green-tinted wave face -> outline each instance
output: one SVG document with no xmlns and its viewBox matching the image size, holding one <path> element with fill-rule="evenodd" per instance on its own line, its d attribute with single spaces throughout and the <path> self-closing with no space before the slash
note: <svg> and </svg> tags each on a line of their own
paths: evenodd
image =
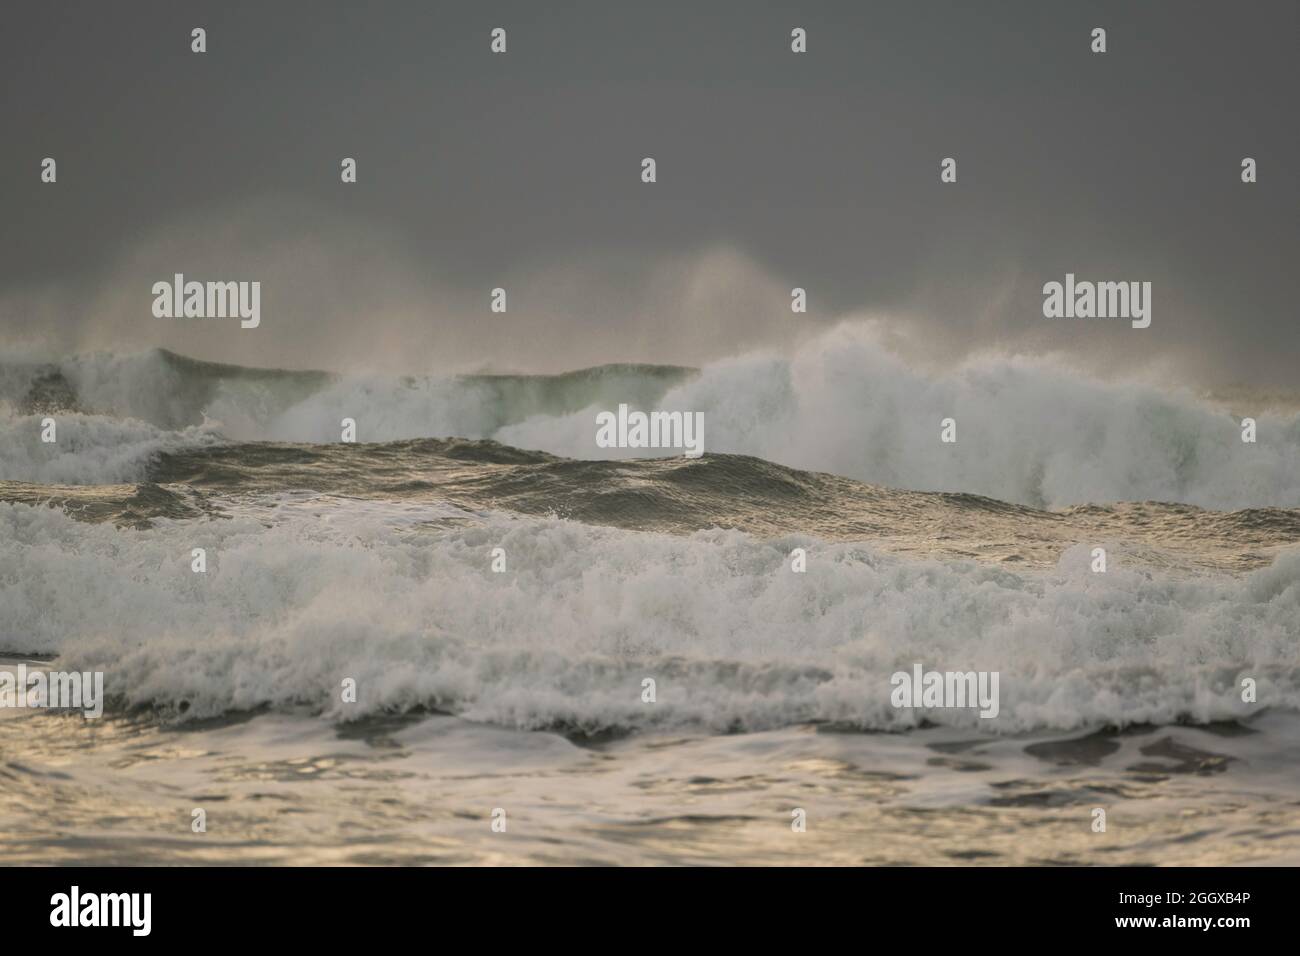
<svg viewBox="0 0 1300 956">
<path fill-rule="evenodd" d="M 683 453 L 738 456 L 891 488 L 973 495 L 1043 510 L 1131 501 L 1181 503 L 1221 511 L 1300 507 L 1300 414 L 1241 397 L 1232 409 L 1179 390 L 1135 381 L 1099 380 L 1043 360 L 986 356 L 951 369 L 914 369 L 865 330 L 844 325 L 786 355 L 753 353 L 697 368 L 612 364 L 555 375 L 380 375 L 247 368 L 203 362 L 160 351 L 131 356 L 85 355 L 45 364 L 0 361 L 0 480 L 63 484 L 143 482 L 153 458 L 228 443 L 264 442 L 328 447 L 350 440 L 369 445 L 436 439 L 484 441 L 579 461 L 669 457 Z M 665 446 L 611 442 L 600 424 L 624 409 L 652 413 L 692 424 Z M 58 416 L 61 439 L 53 448 L 39 441 L 40 422 L 48 415 Z"/>
<path fill-rule="evenodd" d="M 196 360 L 163 349 L 130 356 L 96 354 L 50 363 L 13 363 L 0 367 L 0 398 L 22 414 L 70 412 L 132 418 L 172 431 L 216 419 L 243 437 L 274 437 L 281 418 L 312 398 L 345 405 L 350 397 L 388 417 L 388 425 L 405 434 L 386 437 L 425 437 L 422 427 L 434 427 L 447 412 L 458 410 L 475 412 L 462 424 L 482 432 L 462 437 L 487 437 L 487 433 L 532 417 L 569 415 L 595 405 L 653 405 L 671 388 L 698 374 L 692 369 L 675 366 L 612 364 L 551 375 L 475 374 L 385 377 L 344 376 L 324 371 L 255 368 Z M 398 421 L 395 415 L 427 413 L 423 420 Z"/>
</svg>

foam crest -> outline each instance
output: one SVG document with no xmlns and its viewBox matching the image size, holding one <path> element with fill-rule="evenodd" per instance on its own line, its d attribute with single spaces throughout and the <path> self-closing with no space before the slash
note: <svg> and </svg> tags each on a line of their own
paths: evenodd
<svg viewBox="0 0 1300 956">
<path fill-rule="evenodd" d="M 1191 395 L 1143 384 L 1096 380 L 1042 358 L 982 357 L 945 371 L 921 373 L 884 347 L 874 326 L 844 324 L 804 343 L 790 355 L 755 354 L 713 363 L 697 371 L 647 366 L 609 366 L 556 376 L 350 376 L 218 366 L 160 352 L 135 357 L 87 356 L 49 367 L 0 365 L 0 398 L 14 415 L 43 397 L 51 402 L 70 387 L 78 411 L 147 422 L 160 429 L 181 430 L 212 419 L 231 440 L 338 442 L 343 418 L 356 420 L 358 441 L 375 442 L 424 437 L 486 439 L 572 458 L 597 459 L 674 453 L 647 449 L 609 449 L 596 446 L 596 414 L 627 402 L 633 409 L 703 412 L 706 452 L 739 453 L 805 470 L 823 471 L 895 488 L 972 493 L 1037 507 L 1152 500 L 1193 504 L 1217 510 L 1300 506 L 1300 414 L 1242 409 L 1258 420 L 1258 442 L 1242 443 L 1240 418 Z M 0 452 L 0 479 L 34 474 Z M 955 418 L 957 442 L 940 443 L 941 421 Z M 93 481 L 103 470 L 66 480 Z"/>
<path fill-rule="evenodd" d="M 137 420 L 109 418 L 105 416 L 61 413 L 54 417 L 56 442 L 42 442 L 44 416 L 38 415 L 0 415 L 0 480 L 72 485 L 135 483 L 146 480 L 150 462 L 161 452 L 220 442 L 220 437 L 212 426 L 191 427 L 178 431 L 167 431 Z"/>
<path fill-rule="evenodd" d="M 420 524 L 416 505 L 300 498 L 220 521 L 161 521 L 147 532 L 76 522 L 54 509 L 0 503 L 0 645 L 17 652 L 58 653 L 69 668 L 106 671 L 106 689 L 132 704 L 182 705 L 192 717 L 260 706 L 309 708 L 336 719 L 429 705 L 473 719 L 518 727 L 758 729 L 818 720 L 876 729 L 902 729 L 922 719 L 1004 732 L 1128 722 L 1228 719 L 1247 713 L 1236 688 L 1241 675 L 1258 679 L 1260 701 L 1281 709 L 1300 707 L 1300 552 L 1284 552 L 1272 566 L 1242 577 L 1125 570 L 1092 575 L 1083 549 L 1069 552 L 1047 573 L 888 556 L 867 547 L 794 537 L 765 541 L 731 530 L 671 536 L 491 514 L 446 528 Z M 938 670 L 999 670 L 1002 714 L 991 722 L 959 710 L 896 710 L 889 705 L 889 675 L 916 663 Z M 788 553 L 796 544 L 809 549 L 809 573 L 791 573 Z M 641 703 L 641 681 L 650 676 L 658 684 L 658 703 Z M 207 548 L 209 571 L 192 573 L 190 551 Z M 359 701 L 340 702 L 344 677 L 357 679 Z M 491 549 L 505 548 L 507 573 L 491 573 Z"/>
<path fill-rule="evenodd" d="M 981 358 L 944 373 L 921 374 L 881 347 L 870 328 L 843 326 L 807 344 L 791 357 L 749 356 L 707 366 L 698 378 L 670 390 L 659 403 L 663 409 L 704 412 L 707 451 L 750 455 L 804 470 L 823 471 L 897 488 L 972 493 L 1038 507 L 1148 500 L 1187 503 L 1224 511 L 1249 507 L 1300 507 L 1300 415 L 1258 414 L 1258 443 L 1242 443 L 1240 420 L 1211 404 L 1137 383 L 1111 383 L 1085 377 L 1043 359 Z M 594 408 L 562 419 L 536 417 L 502 430 L 493 437 L 510 444 L 578 458 L 608 457 L 612 452 L 595 447 Z M 941 421 L 955 419 L 957 442 L 940 442 Z"/>
</svg>

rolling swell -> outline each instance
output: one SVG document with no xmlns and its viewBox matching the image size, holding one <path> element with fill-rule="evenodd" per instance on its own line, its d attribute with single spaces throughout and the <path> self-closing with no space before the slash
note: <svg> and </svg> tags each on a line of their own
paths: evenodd
<svg viewBox="0 0 1300 956">
<path fill-rule="evenodd" d="M 0 500 L 58 505 L 80 520 L 148 528 L 154 518 L 222 517 L 288 496 L 403 503 L 427 507 L 433 516 L 444 503 L 472 514 L 499 512 L 560 518 L 600 526 L 683 535 L 711 528 L 733 529 L 766 538 L 793 535 L 824 541 L 869 541 L 896 552 L 1051 566 L 1072 546 L 1100 543 L 1150 565 L 1242 571 L 1268 564 L 1279 550 L 1300 543 L 1300 509 L 1255 509 L 1226 513 L 1183 505 L 1152 502 L 1042 510 L 973 495 L 895 490 L 828 474 L 801 471 L 751 457 L 709 454 L 699 458 L 579 461 L 484 440 L 421 439 L 373 444 L 213 443 L 155 452 L 142 483 L 99 486 L 49 485 L 0 481 Z"/>
<path fill-rule="evenodd" d="M 106 671 L 116 704 L 199 718 L 264 708 L 313 711 L 338 720 L 439 709 L 465 718 L 523 728 L 563 728 L 588 734 L 691 727 L 726 732 L 817 721 L 863 729 L 908 729 L 922 720 L 1002 732 L 1148 722 L 1237 720 L 1254 713 L 1235 690 L 1243 673 L 1256 679 L 1270 709 L 1300 707 L 1300 550 L 1279 553 L 1272 564 L 1241 574 L 1178 573 L 1117 559 L 1106 575 L 1091 573 L 1087 546 L 1068 549 L 1044 569 L 891 554 L 874 543 L 828 542 L 797 534 L 769 540 L 725 529 L 659 535 L 503 512 L 462 513 L 440 524 L 429 501 L 316 497 L 273 500 L 216 521 L 161 521 L 147 532 L 79 521 L 53 509 L 0 503 L 0 648 L 57 658 L 61 668 Z M 935 668 L 1002 672 L 1001 713 L 991 725 L 968 709 L 899 710 L 888 703 L 889 675 L 918 661 Z M 648 708 L 640 700 L 641 679 L 650 673 L 659 680 L 659 704 Z M 353 676 L 364 692 L 356 705 L 340 703 L 339 679 Z M 790 550 L 806 547 L 810 574 L 790 573 Z M 188 557 L 195 546 L 208 550 L 207 574 L 192 574 Z M 509 559 L 504 573 L 494 573 L 488 554 L 498 546 Z"/>
<path fill-rule="evenodd" d="M 403 429 L 392 413 L 420 413 L 426 416 L 416 434 L 386 437 L 425 437 L 442 421 L 450 423 L 459 412 L 465 430 L 492 431 L 536 415 L 569 415 L 592 405 L 629 401 L 637 405 L 655 403 L 670 387 L 688 379 L 695 370 L 672 366 L 613 364 L 552 375 L 477 374 L 436 376 L 352 377 L 322 371 L 255 368 L 203 361 L 160 349 L 134 355 L 90 354 L 56 362 L 13 362 L 0 364 L 0 400 L 22 415 L 62 412 L 135 419 L 165 430 L 179 430 L 217 419 L 230 437 L 316 440 L 313 436 L 276 433 L 293 430 L 299 419 L 289 412 L 312 398 L 324 406 L 351 401 L 390 419 L 385 427 Z M 322 440 L 336 440 L 337 427 L 332 422 Z M 367 417 L 358 406 L 351 408 L 352 416 Z M 455 434 L 463 429 L 452 427 L 442 432 Z"/>
<path fill-rule="evenodd" d="M 702 412 L 705 449 L 889 487 L 973 495 L 1042 510 L 1127 501 L 1163 501 L 1225 511 L 1300 507 L 1300 415 L 1265 398 L 1235 394 L 1230 407 L 1151 385 L 1097 380 L 1042 359 L 983 357 L 944 371 L 919 372 L 885 349 L 870 328 L 841 325 L 786 356 L 747 355 L 695 369 L 615 364 L 558 375 L 369 376 L 253 369 L 199 362 L 161 351 L 135 356 L 83 356 L 48 365 L 0 364 L 0 479 L 92 484 L 144 480 L 153 455 L 220 440 L 337 444 L 343 418 L 356 420 L 359 442 L 376 444 L 426 438 L 488 439 L 573 460 L 622 459 L 672 452 L 596 447 L 594 415 L 619 406 Z M 76 443 L 46 450 L 33 445 L 41 414 L 60 408 Z M 939 443 L 939 423 L 949 416 L 957 420 L 958 442 Z M 1257 419 L 1258 441 L 1241 441 L 1241 418 Z"/>
<path fill-rule="evenodd" d="M 111 671 L 121 703 L 202 717 L 261 708 L 307 708 L 339 718 L 432 708 L 513 727 L 571 727 L 586 733 L 688 726 L 732 731 L 815 721 L 872 729 L 905 729 L 920 717 L 890 708 L 881 692 L 893 670 L 919 660 L 936 667 L 1001 669 L 1007 690 L 999 729 L 1069 728 L 1104 722 L 1238 719 L 1246 714 L 1231 691 L 1241 673 L 1258 676 L 1274 706 L 1299 707 L 1300 509 L 1267 505 L 1288 496 L 1289 419 L 1263 420 L 1269 440 L 1249 468 L 1234 466 L 1235 423 L 1206 407 L 1163 396 L 1053 381 L 1060 396 L 1004 432 L 1002 399 L 986 377 L 893 382 L 889 365 L 833 376 L 809 354 L 792 364 L 753 359 L 691 373 L 615 367 L 563 379 L 368 381 L 289 372 L 244 376 L 156 355 L 87 371 L 92 362 L 22 375 L 6 366 L 0 434 L 0 648 L 53 657 L 69 668 Z M 558 453 L 591 430 L 588 401 L 614 399 L 632 382 L 666 406 L 706 410 L 705 456 L 599 460 Z M 926 417 L 955 404 L 963 421 L 960 457 L 928 440 L 911 445 L 901 421 L 915 411 L 889 394 L 906 385 Z M 1260 505 L 1227 513 L 1176 501 L 1089 503 L 1085 491 L 1161 489 L 1218 499 L 1231 481 Z M 1132 473 L 1090 467 L 1132 444 L 1157 440 L 1154 471 Z M 355 675 L 369 693 L 356 713 L 337 710 L 339 674 Z M 636 692 L 644 673 L 663 676 L 664 705 L 647 710 Z M 858 471 L 952 487 L 902 491 L 855 475 Z M 339 443 L 336 422 L 348 410 L 360 419 L 363 443 Z M 780 455 L 729 454 L 718 447 L 780 441 Z M 59 445 L 38 442 L 40 415 L 58 412 Z M 1048 507 L 1069 468 L 1080 469 L 1066 506 Z M 1090 550 L 1102 544 L 1112 556 L 1108 574 L 1091 573 Z M 207 548 L 209 572 L 194 575 L 187 559 L 193 547 Z M 509 557 L 509 571 L 493 574 L 487 556 L 499 545 Z M 1073 408 L 1078 428 L 1037 429 Z M 804 548 L 812 574 L 791 574 L 793 549 Z M 794 467 L 829 457 L 848 474 Z M 965 722 L 971 714 L 940 711 L 923 719 Z M 545 394 L 553 413 L 535 413 L 533 389 Z M 1032 373 L 1015 383 L 1022 392 L 1042 385 Z"/>
</svg>

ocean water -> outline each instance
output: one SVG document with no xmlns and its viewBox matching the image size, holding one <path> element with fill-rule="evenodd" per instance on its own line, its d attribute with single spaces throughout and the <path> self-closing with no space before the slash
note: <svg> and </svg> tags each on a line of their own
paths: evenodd
<svg viewBox="0 0 1300 956">
<path fill-rule="evenodd" d="M 356 377 L 218 366 L 162 352 L 0 361 L 0 654 L 11 664 L 105 673 L 104 718 L 0 708 L 0 826 L 10 861 L 129 863 L 1275 863 L 1300 861 L 1300 415 L 1283 405 L 1222 404 L 1152 386 L 1087 379 L 1040 360 L 982 359 L 940 374 L 913 371 L 858 329 L 837 328 L 790 356 L 754 355 L 698 369 L 615 365 L 556 376 Z M 705 413 L 705 456 L 638 458 L 594 447 L 595 411 L 619 405 Z M 998 717 L 963 709 L 893 707 L 889 677 L 912 668 L 1000 673 Z M 1240 442 L 1241 415 L 1257 417 L 1259 442 Z M 938 442 L 940 419 L 957 417 L 957 444 Z M 359 444 L 338 442 L 343 417 L 357 420 Z M 39 441 L 44 417 L 57 419 L 58 443 Z M 1107 549 L 1107 573 L 1092 573 L 1092 548 Z M 191 571 L 192 549 L 206 549 L 207 572 Z M 207 813 L 207 833 L 191 832 L 193 809 Z M 1093 809 L 1106 809 L 1107 831 L 1093 832 Z M 807 572 L 791 571 L 794 549 L 807 553 Z M 805 811 L 807 832 L 791 831 L 794 810 Z M 1255 681 L 1256 701 L 1242 700 L 1242 679 Z"/>
</svg>

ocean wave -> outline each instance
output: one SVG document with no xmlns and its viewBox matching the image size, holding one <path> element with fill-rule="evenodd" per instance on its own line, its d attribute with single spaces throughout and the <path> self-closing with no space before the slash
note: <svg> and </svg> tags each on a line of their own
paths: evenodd
<svg viewBox="0 0 1300 956">
<path fill-rule="evenodd" d="M 55 419 L 55 442 L 42 441 L 45 416 L 38 414 L 0 416 L 0 481 L 11 481 L 73 485 L 129 483 L 144 480 L 151 463 L 166 451 L 209 446 L 223 441 L 211 424 L 170 431 L 142 421 L 76 413 L 59 413 Z"/>
<path fill-rule="evenodd" d="M 792 357 L 746 356 L 705 367 L 699 376 L 668 391 L 659 407 L 704 412 L 705 451 L 748 455 L 806 470 L 828 472 L 894 488 L 971 493 L 1036 507 L 1146 500 L 1186 503 L 1214 509 L 1300 506 L 1300 414 L 1257 412 L 1258 442 L 1242 443 L 1240 419 L 1207 401 L 1133 382 L 1107 382 L 1082 376 L 1045 359 L 980 358 L 944 373 L 922 374 L 882 347 L 872 331 L 845 325 L 804 346 Z M 538 416 L 496 432 L 496 440 L 576 458 L 603 458 L 621 454 L 595 448 L 591 412 L 559 418 Z M 956 443 L 940 442 L 941 422 L 956 420 Z"/>
<path fill-rule="evenodd" d="M 596 447 L 595 414 L 626 403 L 635 408 L 703 412 L 705 453 L 737 454 L 896 488 L 974 494 L 1040 508 L 1125 501 L 1179 502 L 1220 510 L 1300 506 L 1300 414 L 1237 407 L 1258 421 L 1258 442 L 1242 443 L 1240 418 L 1192 395 L 1132 382 L 1106 382 L 1073 372 L 1047 359 L 992 357 L 972 359 L 949 371 L 922 373 L 883 347 L 872 327 L 844 325 L 808 342 L 791 356 L 748 355 L 693 370 L 650 366 L 609 366 L 556 376 L 336 376 L 323 373 L 242 369 L 193 361 L 161 351 L 133 357 L 93 356 L 47 365 L 0 366 L 0 398 L 18 415 L 61 404 L 84 413 L 138 420 L 176 432 L 210 421 L 231 441 L 338 442 L 343 418 L 355 419 L 361 443 L 432 437 L 486 439 L 575 459 L 618 458 L 672 453 Z M 34 475 L 29 455 L 0 446 L 0 479 Z M 65 481 L 95 482 L 122 469 L 101 469 L 92 455 L 81 478 L 69 467 Z M 941 421 L 955 418 L 957 442 L 940 442 Z"/>
<path fill-rule="evenodd" d="M 1035 572 L 975 562 L 903 558 L 863 544 L 826 542 L 798 534 L 770 540 L 721 529 L 671 536 L 480 511 L 437 525 L 423 504 L 317 498 L 283 501 L 274 518 L 238 514 L 224 521 L 159 521 L 149 531 L 81 523 L 54 509 L 0 503 L 0 645 L 14 652 L 56 654 L 62 667 L 106 672 L 106 689 L 123 704 L 152 706 L 197 717 L 261 707 L 309 708 L 334 720 L 423 707 L 519 728 L 564 727 L 588 733 L 694 727 L 714 731 L 760 729 L 818 720 L 863 729 L 905 729 L 923 720 L 1003 732 L 1092 725 L 1241 718 L 1259 707 L 1300 707 L 1300 550 L 1284 551 L 1268 566 L 1244 575 L 1190 574 L 1121 566 L 1094 575 L 1085 545 L 1067 550 L 1054 568 Z M 1001 714 L 991 721 L 964 710 L 896 710 L 889 704 L 889 676 L 916 663 L 935 670 L 997 670 L 1001 675 Z M 1243 704 L 1237 687 L 1244 675 L 1259 681 L 1259 706 Z M 788 553 L 796 546 L 808 549 L 808 572 L 792 573 Z M 191 572 L 191 548 L 207 549 L 208 572 Z M 358 703 L 341 702 L 343 678 L 357 680 Z M 644 678 L 657 680 L 657 703 L 640 701 Z M 505 549 L 506 572 L 490 571 L 495 547 Z"/>
<path fill-rule="evenodd" d="M 196 360 L 163 350 L 126 355 L 100 352 L 54 361 L 0 361 L 0 404 L 12 413 L 81 412 L 143 421 L 171 431 L 218 420 L 231 440 L 339 441 L 339 420 L 349 416 L 362 423 L 361 440 L 382 441 L 424 437 L 489 438 L 496 430 L 534 415 L 562 416 L 590 407 L 623 401 L 640 405 L 656 403 L 671 386 L 691 378 L 695 370 L 671 366 L 613 364 L 554 375 L 342 375 L 319 371 L 251 368 Z"/>
<path fill-rule="evenodd" d="M 679 534 L 728 527 L 762 537 L 804 534 L 826 541 L 870 541 L 895 553 L 1051 566 L 1066 548 L 1082 543 L 1106 548 L 1113 559 L 1137 566 L 1242 572 L 1267 564 L 1276 553 L 1300 543 L 1300 509 L 1250 509 L 1222 513 L 1186 505 L 1152 502 L 1087 505 L 1048 511 L 974 495 L 889 489 L 823 473 L 805 472 L 746 456 L 715 454 L 699 457 L 584 462 L 480 440 L 421 439 L 368 444 L 230 443 L 197 428 L 187 439 L 170 432 L 120 447 L 132 451 L 99 472 L 136 471 L 147 456 L 146 480 L 111 485 L 0 481 L 0 501 L 58 506 L 80 520 L 148 527 L 158 518 L 218 516 L 247 510 L 289 493 L 419 505 L 433 514 L 444 504 L 470 511 L 506 511 L 524 515 L 561 517 L 594 525 Z M 39 470 L 63 477 L 75 469 L 52 458 L 47 446 Z M 111 449 L 119 433 L 107 430 Z"/>
</svg>

